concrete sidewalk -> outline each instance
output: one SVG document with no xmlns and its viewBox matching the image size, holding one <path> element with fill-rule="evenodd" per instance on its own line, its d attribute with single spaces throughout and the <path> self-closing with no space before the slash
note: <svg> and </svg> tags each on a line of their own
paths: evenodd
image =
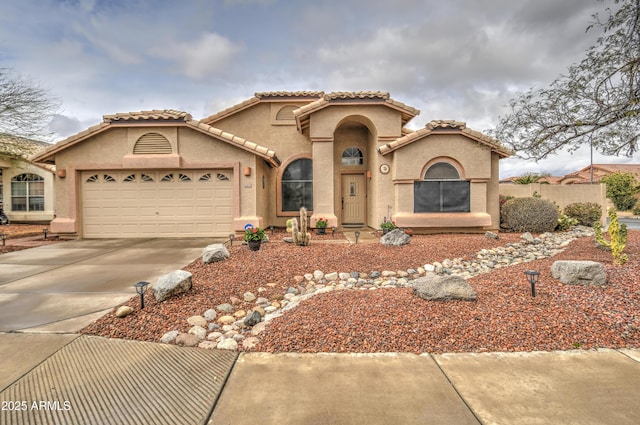
<svg viewBox="0 0 640 425">
<path fill-rule="evenodd" d="M 421 355 L 407 354 L 291 354 L 237 353 L 86 336 L 0 333 L 0 423 L 7 424 L 228 424 L 412 424 L 637 424 L 640 413 L 638 386 L 640 379 L 640 350 L 610 350 L 558 352 Z"/>
</svg>

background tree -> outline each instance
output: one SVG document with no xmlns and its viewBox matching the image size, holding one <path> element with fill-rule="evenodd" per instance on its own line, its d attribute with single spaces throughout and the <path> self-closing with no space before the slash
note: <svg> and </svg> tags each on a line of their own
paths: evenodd
<svg viewBox="0 0 640 425">
<path fill-rule="evenodd" d="M 617 172 L 602 177 L 600 181 L 606 183 L 606 195 L 614 204 L 617 210 L 625 211 L 633 208 L 637 201 L 636 194 L 640 193 L 640 188 L 634 174 L 628 173 Z"/>
<path fill-rule="evenodd" d="M 526 173 L 513 180 L 515 184 L 520 184 L 524 185 L 528 184 L 537 183 L 548 184 L 548 181 L 542 181 L 540 180 L 551 175 L 547 173 L 538 174 L 540 173 Z"/>
<path fill-rule="evenodd" d="M 637 151 L 640 134 L 640 0 L 613 0 L 617 10 L 606 9 L 607 18 L 602 20 L 599 14 L 593 15 L 594 21 L 588 26 L 587 31 L 597 28 L 603 31 L 596 44 L 587 50 L 586 56 L 581 62 L 570 67 L 567 74 L 559 77 L 548 88 L 531 90 L 510 101 L 510 113 L 501 118 L 493 134 L 523 157 L 530 159 L 541 159 L 561 149 L 567 148 L 571 152 L 586 144 L 607 155 L 631 155 Z"/>
<path fill-rule="evenodd" d="M 59 101 L 50 95 L 48 91 L 36 83 L 16 75 L 10 68 L 0 68 L 0 133 L 29 138 L 45 138 L 52 133 L 46 129 L 59 106 Z"/>
</svg>

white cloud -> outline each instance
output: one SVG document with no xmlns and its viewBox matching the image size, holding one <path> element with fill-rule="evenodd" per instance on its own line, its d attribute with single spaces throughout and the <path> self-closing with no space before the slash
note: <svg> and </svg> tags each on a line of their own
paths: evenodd
<svg viewBox="0 0 640 425">
<path fill-rule="evenodd" d="M 232 41 L 218 34 L 212 33 L 203 33 L 199 39 L 192 43 L 186 42 L 173 42 L 164 46 L 154 47 L 148 50 L 150 55 L 159 58 L 167 60 L 173 63 L 173 66 L 190 78 L 201 79 L 207 78 L 220 73 L 220 71 L 226 70 L 234 67 L 232 60 L 236 54 L 243 50 L 242 46 L 234 44 Z"/>
</svg>

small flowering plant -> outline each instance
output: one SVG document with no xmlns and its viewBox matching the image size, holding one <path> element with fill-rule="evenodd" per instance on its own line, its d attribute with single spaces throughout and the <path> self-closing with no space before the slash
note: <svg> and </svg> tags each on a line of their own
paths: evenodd
<svg viewBox="0 0 640 425">
<path fill-rule="evenodd" d="M 317 219 L 316 223 L 316 227 L 319 228 L 326 228 L 328 223 L 327 224 L 327 220 L 321 217 L 322 218 Z"/>
<path fill-rule="evenodd" d="M 246 227 L 245 225 L 244 241 L 248 242 L 251 241 L 262 241 L 265 239 L 266 235 L 264 229 L 262 229 L 258 227 L 255 228 L 251 225 L 247 225 Z"/>
<path fill-rule="evenodd" d="M 396 226 L 394 222 L 385 220 L 384 222 L 380 224 L 381 229 L 385 229 L 392 230 L 396 228 Z"/>
</svg>

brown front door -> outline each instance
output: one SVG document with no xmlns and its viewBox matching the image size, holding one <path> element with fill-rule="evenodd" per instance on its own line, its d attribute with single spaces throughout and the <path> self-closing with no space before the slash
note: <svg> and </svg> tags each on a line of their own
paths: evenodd
<svg viewBox="0 0 640 425">
<path fill-rule="evenodd" d="M 365 179 L 363 174 L 344 174 L 342 177 L 342 224 L 364 224 L 365 218 L 365 205 L 366 200 L 365 183 Z"/>
</svg>

